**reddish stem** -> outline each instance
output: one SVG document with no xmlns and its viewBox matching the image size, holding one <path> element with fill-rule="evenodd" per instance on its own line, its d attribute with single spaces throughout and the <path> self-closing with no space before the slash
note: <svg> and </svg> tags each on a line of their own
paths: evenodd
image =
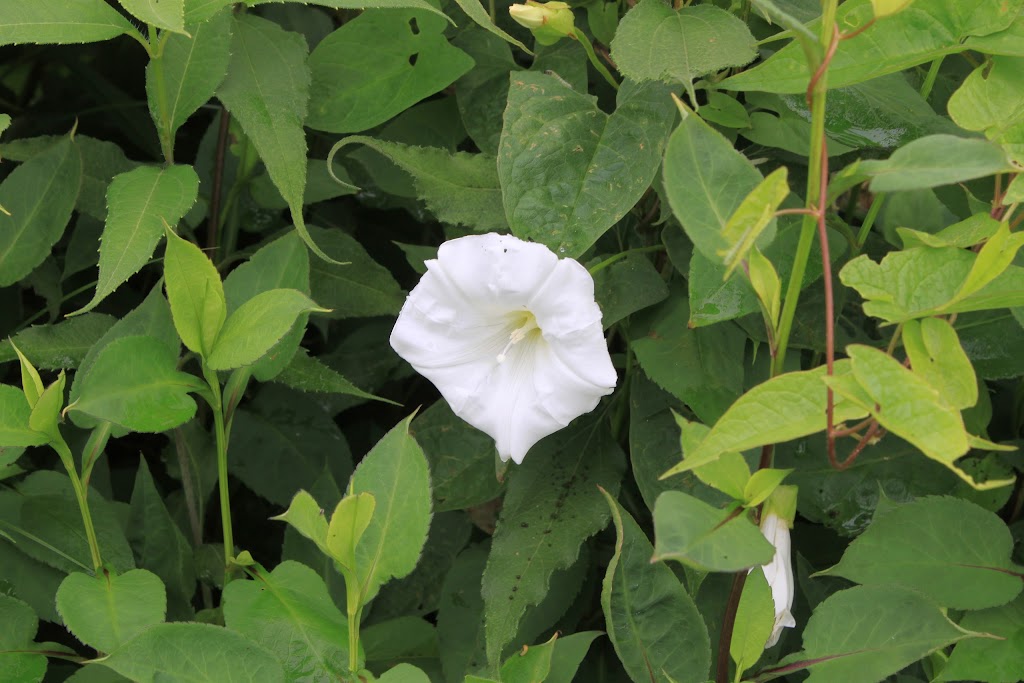
<svg viewBox="0 0 1024 683">
<path fill-rule="evenodd" d="M 730 598 L 727 604 L 723 619 L 717 656 L 716 677 L 716 683 L 728 683 L 730 650 L 729 646 L 734 628 L 736 615 L 738 610 L 739 597 L 742 592 L 748 572 L 742 570 L 735 573 L 730 591 Z"/>
<path fill-rule="evenodd" d="M 816 84 L 825 73 L 837 49 L 840 38 L 840 32 L 837 24 L 833 24 L 833 36 L 825 55 L 821 63 L 811 78 L 806 93 L 806 100 L 808 108 L 811 108 L 813 104 L 814 90 Z"/>
</svg>

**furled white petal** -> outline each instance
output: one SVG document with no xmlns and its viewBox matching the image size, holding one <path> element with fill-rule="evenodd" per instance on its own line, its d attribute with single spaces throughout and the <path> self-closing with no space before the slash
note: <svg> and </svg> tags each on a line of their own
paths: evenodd
<svg viewBox="0 0 1024 683">
<path fill-rule="evenodd" d="M 763 518 L 760 526 L 762 534 L 775 548 L 775 554 L 771 562 L 762 566 L 765 577 L 771 589 L 775 610 L 775 621 L 772 633 L 765 646 L 766 649 L 775 645 L 779 639 L 783 628 L 796 626 L 796 622 L 791 613 L 795 590 L 791 558 L 791 548 L 790 533 L 787 523 L 773 512 L 769 512 Z"/>
<path fill-rule="evenodd" d="M 499 456 L 519 462 L 538 440 L 560 429 L 580 415 L 594 409 L 601 398 L 613 390 L 617 378 L 607 350 L 589 273 L 574 260 L 560 260 L 546 247 L 507 236 L 489 234 L 460 238 L 441 245 L 437 260 L 427 261 L 428 271 L 406 301 L 391 336 L 391 346 L 419 372 L 433 382 L 458 416 L 495 438 Z"/>
</svg>

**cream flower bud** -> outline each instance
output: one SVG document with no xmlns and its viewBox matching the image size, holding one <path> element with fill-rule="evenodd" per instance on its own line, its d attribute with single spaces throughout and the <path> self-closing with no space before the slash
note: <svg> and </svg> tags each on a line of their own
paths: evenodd
<svg viewBox="0 0 1024 683">
<path fill-rule="evenodd" d="M 571 37 L 575 36 L 574 16 L 568 4 L 564 2 L 555 1 L 544 3 L 528 0 L 525 4 L 514 4 L 509 7 L 510 16 L 519 24 L 531 30 L 538 43 L 542 45 L 550 45 L 565 37 Z"/>
<path fill-rule="evenodd" d="M 493 233 L 459 238 L 440 245 L 437 259 L 426 261 L 428 271 L 408 296 L 389 340 L 395 351 L 435 385 L 457 415 L 495 439 L 499 457 L 521 463 L 527 451 L 542 438 L 568 425 L 573 419 L 596 408 L 601 397 L 612 392 L 617 380 L 604 339 L 600 311 L 594 299 L 594 283 L 588 271 L 573 259 L 559 259 L 548 247 Z"/>
<path fill-rule="evenodd" d="M 793 627 L 797 624 L 791 613 L 795 593 L 790 536 L 790 531 L 796 511 L 797 486 L 778 486 L 763 505 L 760 528 L 763 535 L 776 548 L 772 561 L 762 566 L 763 572 L 772 593 L 775 611 L 774 628 L 764 648 L 770 648 L 778 642 L 783 628 Z"/>
</svg>

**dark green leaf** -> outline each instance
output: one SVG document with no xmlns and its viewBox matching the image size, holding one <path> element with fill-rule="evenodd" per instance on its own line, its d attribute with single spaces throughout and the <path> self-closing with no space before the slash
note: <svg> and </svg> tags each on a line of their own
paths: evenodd
<svg viewBox="0 0 1024 683">
<path fill-rule="evenodd" d="M 116 649 L 152 625 L 162 623 L 166 613 L 166 595 L 164 586 L 156 575 L 143 569 L 135 569 L 119 575 L 105 573 L 95 576 L 73 572 L 63 581 L 56 595 L 57 608 L 67 628 L 82 642 L 100 651 L 108 652 Z"/>
<path fill-rule="evenodd" d="M 311 262 L 310 285 L 313 299 L 331 311 L 328 315 L 334 318 L 360 317 L 397 314 L 404 300 L 404 293 L 389 271 L 374 261 L 356 239 L 339 229 L 329 230 L 311 227 L 310 232 L 330 257 L 348 265 L 339 265 L 317 261 Z"/>
<path fill-rule="evenodd" d="M 920 138 L 900 148 L 887 160 L 861 162 L 859 171 L 872 176 L 870 188 L 873 193 L 913 190 L 951 184 L 1010 171 L 1012 166 L 1004 151 L 996 145 L 984 140 L 939 134 Z M 958 163 L 950 164 L 949 159 L 956 159 Z"/>
<path fill-rule="evenodd" d="M 45 655 L 32 653 L 38 622 L 36 615 L 28 605 L 10 596 L 0 594 L 0 666 L 8 683 L 39 683 L 47 671 L 47 661 Z"/>
<path fill-rule="evenodd" d="M 102 0 L 36 0 L 28 4 L 17 0 L 0 0 L 0 44 L 43 43 L 65 44 L 90 42 L 107 40 L 133 31 L 133 27 L 124 17 Z"/>
</svg>

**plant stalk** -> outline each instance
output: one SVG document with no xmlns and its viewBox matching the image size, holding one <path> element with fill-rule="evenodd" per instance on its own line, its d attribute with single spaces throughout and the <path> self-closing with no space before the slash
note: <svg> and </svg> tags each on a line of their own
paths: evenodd
<svg viewBox="0 0 1024 683">
<path fill-rule="evenodd" d="M 94 525 L 88 505 L 86 491 L 76 469 L 73 456 L 66 444 L 62 439 L 51 441 L 50 445 L 58 454 L 68 473 L 78 503 L 89 548 L 94 571 L 98 573 L 102 570 L 103 562 Z"/>
<path fill-rule="evenodd" d="M 219 494 L 224 548 L 225 586 L 230 582 L 232 573 L 231 568 L 231 562 L 234 556 L 234 549 L 229 492 L 227 451 L 228 443 L 223 410 L 223 404 L 220 383 L 215 371 L 210 370 L 203 361 L 202 366 L 203 374 L 211 390 L 212 397 L 211 406 L 213 412 L 217 458 Z"/>
</svg>

